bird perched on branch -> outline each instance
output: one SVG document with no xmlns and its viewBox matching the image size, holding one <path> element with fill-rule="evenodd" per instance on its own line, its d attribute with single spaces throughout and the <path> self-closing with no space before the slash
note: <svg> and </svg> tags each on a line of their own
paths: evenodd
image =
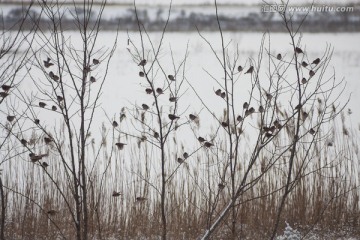
<svg viewBox="0 0 360 240">
<path fill-rule="evenodd" d="M 198 141 L 201 143 L 205 142 L 206 140 L 202 137 L 198 137 Z"/>
<path fill-rule="evenodd" d="M 4 84 L 3 84 L 1 88 L 2 88 L 3 91 L 8 92 L 12 87 L 12 86 Z"/>
<path fill-rule="evenodd" d="M 246 74 L 250 73 L 250 74 L 254 71 L 254 67 L 253 66 L 249 66 L 251 67 L 244 73 Z"/>
<path fill-rule="evenodd" d="M 94 58 L 92 61 L 94 65 L 96 65 L 100 63 L 100 61 L 99 60 Z"/>
<path fill-rule="evenodd" d="M 121 194 L 121 192 L 119 192 L 113 191 L 112 196 L 115 197 L 119 197 Z"/>
<path fill-rule="evenodd" d="M 4 98 L 8 96 L 9 94 L 6 92 L 0 92 L 0 97 Z"/>
<path fill-rule="evenodd" d="M 210 142 L 205 142 L 204 145 L 205 147 L 209 148 L 213 146 L 214 145 Z"/>
<path fill-rule="evenodd" d="M 142 106 L 143 110 L 147 111 L 149 108 L 150 107 L 146 104 L 142 104 Z"/>
<path fill-rule="evenodd" d="M 136 201 L 139 202 L 143 202 L 147 200 L 147 198 L 143 197 L 136 197 Z"/>
<path fill-rule="evenodd" d="M 114 144 L 119 148 L 117 149 L 122 150 L 123 149 L 126 144 L 127 146 L 127 144 L 119 142 Z"/>
<path fill-rule="evenodd" d="M 8 117 L 7 115 L 7 119 L 10 123 L 11 122 L 15 119 L 15 116 L 13 116 L 9 115 Z"/>
<path fill-rule="evenodd" d="M 194 120 L 197 119 L 197 116 L 193 115 L 194 114 L 189 114 L 189 116 L 190 120 Z"/>
<path fill-rule="evenodd" d="M 320 63 L 320 58 L 317 58 L 311 63 L 314 64 L 316 65 Z"/>
<path fill-rule="evenodd" d="M 172 121 L 180 118 L 180 117 L 173 114 L 168 114 L 169 119 Z"/>
<path fill-rule="evenodd" d="M 143 61 L 142 59 L 138 65 L 139 66 L 145 66 L 147 62 L 147 60 L 143 59 Z"/>
<path fill-rule="evenodd" d="M 303 53 L 303 50 L 301 48 L 297 47 L 296 46 L 295 51 L 298 55 L 299 54 Z"/>
<path fill-rule="evenodd" d="M 54 65 L 54 64 L 50 62 L 51 60 L 48 56 L 46 61 L 45 59 L 43 62 L 45 67 L 48 68 Z"/>
<path fill-rule="evenodd" d="M 238 69 L 238 73 L 239 72 L 243 71 L 243 67 L 242 66 L 238 66 L 237 71 Z"/>
<path fill-rule="evenodd" d="M 151 94 L 153 92 L 151 88 L 146 88 L 145 91 L 147 94 Z"/>
<path fill-rule="evenodd" d="M 244 109 L 248 109 L 249 105 L 247 102 L 244 102 L 243 107 Z"/>
<path fill-rule="evenodd" d="M 113 121 L 112 126 L 114 127 L 118 127 L 118 125 L 117 121 Z"/>
<path fill-rule="evenodd" d="M 58 213 L 56 210 L 50 210 L 46 212 L 48 213 L 46 214 L 48 214 L 52 216 Z"/>
<path fill-rule="evenodd" d="M 40 160 L 44 157 L 46 157 L 49 155 L 47 154 L 41 154 L 37 155 L 33 153 L 30 153 L 29 156 L 32 162 L 36 162 Z"/>
<path fill-rule="evenodd" d="M 302 61 L 301 66 L 303 67 L 307 67 L 308 65 L 308 63 L 304 61 Z"/>
<path fill-rule="evenodd" d="M 44 140 L 45 144 L 49 144 L 54 140 L 52 138 L 48 137 L 44 137 Z"/>
<path fill-rule="evenodd" d="M 39 106 L 42 108 L 44 108 L 46 105 L 47 104 L 43 102 L 39 102 Z"/>
<path fill-rule="evenodd" d="M 159 88 L 157 88 L 156 91 L 159 95 L 162 94 L 163 94 L 163 89 Z"/>
<path fill-rule="evenodd" d="M 23 139 L 20 140 L 20 141 L 23 146 L 26 146 L 27 144 L 27 140 Z"/>
<path fill-rule="evenodd" d="M 280 54 L 281 53 L 277 54 L 277 59 L 280 60 L 282 59 L 282 55 Z"/>
<path fill-rule="evenodd" d="M 179 157 L 178 159 L 177 157 L 177 161 L 180 165 L 181 164 L 184 162 L 184 159 L 183 159 Z"/>
<path fill-rule="evenodd" d="M 168 79 L 172 81 L 175 81 L 175 77 L 172 75 L 168 75 Z"/>
</svg>

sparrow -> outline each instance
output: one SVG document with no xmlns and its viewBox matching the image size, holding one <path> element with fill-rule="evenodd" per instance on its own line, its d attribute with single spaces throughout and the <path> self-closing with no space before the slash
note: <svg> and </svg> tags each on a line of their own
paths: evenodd
<svg viewBox="0 0 360 240">
<path fill-rule="evenodd" d="M 62 101 L 65 99 L 63 97 L 58 95 L 57 97 L 57 101 L 61 102 Z"/>
<path fill-rule="evenodd" d="M 32 162 L 36 162 L 40 160 L 44 157 L 48 156 L 48 154 L 41 154 L 37 155 L 33 153 L 30 153 L 29 155 Z"/>
<path fill-rule="evenodd" d="M 307 82 L 306 78 L 303 77 L 301 81 L 302 84 L 306 84 Z"/>
<path fill-rule="evenodd" d="M 189 114 L 189 115 L 190 120 L 194 120 L 198 117 L 192 114 Z"/>
<path fill-rule="evenodd" d="M 281 53 L 277 54 L 277 59 L 280 60 L 282 59 L 282 55 L 280 54 Z"/>
<path fill-rule="evenodd" d="M 249 116 L 250 114 L 249 110 L 246 110 L 245 113 L 245 117 Z"/>
<path fill-rule="evenodd" d="M 46 212 L 48 213 L 46 214 L 53 216 L 58 213 L 56 210 L 50 210 Z"/>
<path fill-rule="evenodd" d="M 94 58 L 92 61 L 94 65 L 96 65 L 100 63 L 99 60 Z"/>
<path fill-rule="evenodd" d="M 172 75 L 168 75 L 168 79 L 172 81 L 175 81 L 175 77 Z"/>
<path fill-rule="evenodd" d="M 112 126 L 114 127 L 118 127 L 118 125 L 117 121 L 113 121 Z"/>
<path fill-rule="evenodd" d="M 273 124 L 274 124 L 274 125 L 277 129 L 281 129 L 282 127 L 282 125 L 280 124 L 278 120 L 275 120 Z"/>
<path fill-rule="evenodd" d="M 219 183 L 218 186 L 220 190 L 224 189 L 225 188 L 225 184 L 221 183 Z"/>
<path fill-rule="evenodd" d="M 93 76 L 90 77 L 90 82 L 95 83 L 96 81 L 95 77 Z"/>
<path fill-rule="evenodd" d="M 42 108 L 44 108 L 46 105 L 47 104 L 43 102 L 39 102 L 39 106 Z"/>
<path fill-rule="evenodd" d="M 258 110 L 261 114 L 262 113 L 265 111 L 264 107 L 260 105 Z"/>
<path fill-rule="evenodd" d="M 219 89 L 215 91 L 215 94 L 218 96 L 222 95 L 221 94 L 221 89 Z"/>
<path fill-rule="evenodd" d="M 151 88 L 146 88 L 145 91 L 147 94 L 151 94 L 153 92 Z"/>
<path fill-rule="evenodd" d="M 245 109 L 247 109 L 249 106 L 250 105 L 246 102 L 244 102 L 243 107 Z"/>
<path fill-rule="evenodd" d="M 92 71 L 93 70 L 89 67 L 91 66 L 85 66 L 83 70 L 84 73 L 88 73 Z"/>
<path fill-rule="evenodd" d="M 180 117 L 173 114 L 168 114 L 169 119 L 172 121 L 180 118 Z"/>
<path fill-rule="evenodd" d="M 27 145 L 27 141 L 25 139 L 21 139 L 20 142 L 23 146 L 26 146 Z"/>
<path fill-rule="evenodd" d="M 45 59 L 43 62 L 45 67 L 48 68 L 54 65 L 54 64 L 50 62 L 51 60 L 48 56 L 46 61 Z"/>
<path fill-rule="evenodd" d="M 119 142 L 115 144 L 118 148 L 120 150 L 122 150 L 126 144 L 124 143 Z"/>
<path fill-rule="evenodd" d="M 198 137 L 198 141 L 201 143 L 207 141 L 202 137 Z"/>
<path fill-rule="evenodd" d="M 118 197 L 122 194 L 119 192 L 113 191 L 112 196 L 114 197 Z"/>
<path fill-rule="evenodd" d="M 255 110 L 252 106 L 249 110 L 250 114 L 254 113 L 255 111 Z"/>
<path fill-rule="evenodd" d="M 239 72 L 243 71 L 243 67 L 242 66 L 238 66 L 237 71 L 238 69 L 238 73 Z"/>
<path fill-rule="evenodd" d="M 142 106 L 143 110 L 147 111 L 149 108 L 150 107 L 146 104 L 142 104 Z"/>
<path fill-rule="evenodd" d="M 145 201 L 148 199 L 144 197 L 136 197 L 136 201 L 141 202 Z"/>
<path fill-rule="evenodd" d="M 243 120 L 242 116 L 239 115 L 237 118 L 237 121 L 241 122 Z"/>
<path fill-rule="evenodd" d="M 311 63 L 314 64 L 316 65 L 320 63 L 320 58 L 317 58 Z"/>
<path fill-rule="evenodd" d="M 272 133 L 268 132 L 266 132 L 265 135 L 266 138 L 270 138 L 274 136 Z"/>
<path fill-rule="evenodd" d="M 15 119 L 15 116 L 13 116 L 9 115 L 8 117 L 7 115 L 7 119 L 10 123 L 11 122 Z"/>
<path fill-rule="evenodd" d="M 225 128 L 229 126 L 230 125 L 226 122 L 221 122 L 221 125 Z"/>
<path fill-rule="evenodd" d="M 144 77 L 145 76 L 144 72 L 140 71 L 139 74 L 140 77 Z"/>
<path fill-rule="evenodd" d="M 310 134 L 314 135 L 315 133 L 315 131 L 312 127 L 309 131 Z"/>
<path fill-rule="evenodd" d="M 170 97 L 169 100 L 171 102 L 176 102 L 177 98 L 175 97 Z"/>
<path fill-rule="evenodd" d="M 302 114 L 302 120 L 305 121 L 308 116 L 308 113 L 303 111 Z"/>
<path fill-rule="evenodd" d="M 226 94 L 225 92 L 222 92 L 221 95 L 222 98 L 225 98 Z"/>
<path fill-rule="evenodd" d="M 307 67 L 308 65 L 308 63 L 304 61 L 302 61 L 301 66 L 303 67 Z"/>
<path fill-rule="evenodd" d="M 315 72 L 312 70 L 309 71 L 309 76 L 312 77 L 315 75 Z"/>
<path fill-rule="evenodd" d="M 53 111 L 56 111 L 57 109 L 57 107 L 53 105 L 52 108 Z"/>
<path fill-rule="evenodd" d="M 47 145 L 48 144 L 50 143 L 54 140 L 48 137 L 44 137 L 44 141 Z"/>
<path fill-rule="evenodd" d="M 303 105 L 299 104 L 295 107 L 295 110 L 297 110 L 301 108 L 302 106 Z"/>
<path fill-rule="evenodd" d="M 138 65 L 139 66 L 145 66 L 147 62 L 147 60 L 143 59 L 143 61 L 142 59 Z"/>
<path fill-rule="evenodd" d="M 205 142 L 204 145 L 205 147 L 209 148 L 213 146 L 213 144 L 209 142 Z"/>
<path fill-rule="evenodd" d="M 51 70 L 49 73 L 49 77 L 55 81 L 58 81 L 59 80 L 59 76 L 55 75 Z"/>
<path fill-rule="evenodd" d="M 273 97 L 270 93 L 266 92 L 266 95 L 265 93 L 267 100 L 271 101 L 271 100 Z"/>
<path fill-rule="evenodd" d="M 2 87 L 1 87 L 3 91 L 8 92 L 12 87 L 13 86 L 3 84 Z"/>
<path fill-rule="evenodd" d="M 296 47 L 295 50 L 295 52 L 299 54 L 303 53 L 302 49 L 298 47 Z"/>
<path fill-rule="evenodd" d="M 6 92 L 0 92 L 0 97 L 4 98 L 8 96 L 9 94 Z"/>
<path fill-rule="evenodd" d="M 162 94 L 163 94 L 163 90 L 161 88 L 157 88 L 156 91 L 159 95 Z"/>
<path fill-rule="evenodd" d="M 184 159 L 187 159 L 189 156 L 190 155 L 186 152 L 184 152 L 183 155 Z"/>
<path fill-rule="evenodd" d="M 177 157 L 177 161 L 180 165 L 181 164 L 185 161 L 183 159 L 179 157 L 178 159 Z"/>
<path fill-rule="evenodd" d="M 47 162 L 42 162 L 41 166 L 42 165 L 45 169 L 46 168 L 49 166 Z"/>
<path fill-rule="evenodd" d="M 244 73 L 246 74 L 250 73 L 250 74 L 254 71 L 254 67 L 253 66 L 249 66 L 251 67 Z"/>
<path fill-rule="evenodd" d="M 145 136 L 141 136 L 140 141 L 143 142 L 147 140 L 147 137 Z"/>
<path fill-rule="evenodd" d="M 160 136 L 158 132 L 155 131 L 153 135 L 155 138 L 159 138 L 159 136 Z"/>
<path fill-rule="evenodd" d="M 38 119 L 34 119 L 34 123 L 37 124 L 41 123 L 40 122 L 40 120 Z"/>
</svg>

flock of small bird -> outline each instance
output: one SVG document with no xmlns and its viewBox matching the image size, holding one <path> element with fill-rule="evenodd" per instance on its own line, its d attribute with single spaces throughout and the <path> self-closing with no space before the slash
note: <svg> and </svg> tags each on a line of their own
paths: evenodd
<svg viewBox="0 0 360 240">
<path fill-rule="evenodd" d="M 262 128 L 265 138 L 269 138 L 273 137 L 276 130 L 279 130 L 283 127 L 278 120 L 275 120 L 272 126 L 263 126 Z M 35 163 L 48 156 L 48 153 L 44 154 L 36 154 L 31 152 L 29 155 L 31 161 Z M 245 117 L 246 117 L 256 112 L 254 107 L 250 107 L 249 103 L 244 102 L 243 107 L 245 110 Z M 0 88 L 4 91 L 0 93 L 0 97 L 4 98 L 8 96 L 12 86 L 4 84 Z M 215 145 L 211 141 L 207 141 L 205 138 L 199 136 L 198 140 L 204 147 L 209 148 Z M 177 162 L 182 165 L 189 156 L 188 152 L 184 152 L 182 157 L 178 157 Z M 50 71 L 48 75 L 53 81 L 57 82 L 61 79 L 59 76 Z M 49 68 L 54 65 L 49 57 L 43 61 L 45 68 Z M 214 93 L 224 99 L 226 96 L 226 92 L 219 89 Z M 168 116 L 169 120 L 175 121 L 181 117 L 170 113 Z M 121 151 L 127 143 L 116 142 L 115 145 Z M 254 66 L 250 66 L 244 74 L 252 74 L 254 71 Z M 44 137 L 45 144 L 50 144 L 54 140 L 50 137 Z M 155 91 L 158 95 L 164 94 L 164 90 L 161 88 L 156 88 Z M 189 119 L 192 121 L 198 120 L 197 116 L 193 114 L 189 114 Z M 148 61 L 144 59 L 139 62 L 138 66 L 144 67 Z M 11 115 L 7 115 L 7 120 L 12 123 L 15 119 L 15 116 Z M 295 51 L 296 54 L 302 54 L 304 53 L 302 49 L 296 46 Z M 321 62 L 320 58 L 316 58 L 311 64 L 316 66 Z M 142 202 L 148 199 L 144 197 L 136 197 L 136 202 Z M 309 79 L 315 75 L 314 69 L 309 69 Z M 142 110 L 147 111 L 151 108 L 146 104 L 142 104 Z M 45 108 L 48 104 L 40 101 L 38 105 L 41 108 Z M 176 81 L 175 75 L 168 75 L 168 79 L 171 81 Z M 112 196 L 117 197 L 123 195 L 119 192 L 113 191 Z M 309 66 L 308 62 L 302 61 L 300 65 L 305 68 Z M 308 113 L 302 111 L 302 119 L 304 120 L 308 117 Z M 226 128 L 230 126 L 228 122 L 221 122 L 222 127 Z M 19 140 L 23 146 L 27 146 L 28 142 L 24 139 Z M 54 215 L 58 212 L 54 210 L 50 210 L 46 213 L 50 215 Z M 265 93 L 267 100 L 271 100 L 273 96 L 269 93 Z M 45 169 L 49 166 L 44 160 L 40 163 Z M 146 88 L 145 92 L 152 95 L 153 91 L 151 88 Z M 61 96 L 57 96 L 57 101 L 60 103 L 65 99 Z M 178 98 L 174 97 L 170 97 L 169 102 L 176 102 Z M 93 58 L 92 62 L 95 66 L 101 62 Z M 261 113 L 265 111 L 264 107 L 260 106 L 257 111 Z M 243 121 L 244 117 L 239 115 L 236 120 L 239 122 Z M 223 189 L 225 186 L 223 182 L 218 184 L 219 189 Z M 153 137 L 159 138 L 160 136 L 158 132 L 154 131 Z M 143 78 L 146 74 L 141 70 L 138 75 Z M 112 126 L 115 128 L 120 125 L 114 120 Z M 238 65 L 237 71 L 242 73 L 243 67 Z M 89 81 L 93 83 L 97 81 L 92 75 Z M 279 52 L 276 57 L 278 60 L 282 60 L 282 56 Z M 302 78 L 301 83 L 305 84 L 309 81 L 305 78 Z M 316 132 L 312 127 L 309 131 L 313 136 Z M 40 123 L 40 119 L 35 119 L 34 121 L 35 125 Z M 50 108 L 54 111 L 58 110 L 57 107 L 54 105 Z M 297 105 L 294 109 L 300 110 L 302 106 Z M 91 71 L 89 66 L 88 69 L 83 71 Z"/>
</svg>

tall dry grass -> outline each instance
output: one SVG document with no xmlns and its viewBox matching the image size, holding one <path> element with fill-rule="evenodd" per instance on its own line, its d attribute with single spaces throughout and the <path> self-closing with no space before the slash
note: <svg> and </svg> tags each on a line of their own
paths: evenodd
<svg viewBox="0 0 360 240">
<path fill-rule="evenodd" d="M 359 226 L 359 212 L 358 130 L 351 126 L 344 126 L 347 119 L 342 113 L 342 119 L 332 123 L 329 128 L 333 129 L 334 142 L 331 147 L 328 143 L 317 143 L 309 157 L 308 164 L 286 202 L 279 235 L 284 228 L 286 221 L 295 228 L 301 231 L 303 235 L 331 233 L 339 238 L 344 234 L 360 237 Z M 150 144 L 129 138 L 128 147 L 120 152 L 112 148 L 110 143 L 104 143 L 100 154 L 101 158 L 89 172 L 89 217 L 90 235 L 96 239 L 137 239 L 142 238 L 157 239 L 161 230 L 159 195 L 153 187 L 158 179 L 154 164 L 154 156 Z M 67 199 L 71 201 L 72 190 L 66 187 L 67 176 L 62 170 L 62 165 L 53 154 L 46 160 L 50 166 L 45 168 L 39 164 L 28 161 L 26 155 L 22 154 L 22 147 L 17 145 L 19 154 L 5 166 L 2 177 L 6 195 L 6 239 L 72 239 L 75 233 L 64 199 L 56 189 L 54 183 L 58 184 Z M 217 160 L 204 148 L 196 152 L 181 168 L 171 182 L 167 196 L 167 203 L 169 239 L 197 239 L 209 223 L 209 217 L 214 219 L 226 203 L 229 195 L 228 186 L 220 191 L 218 185 Z M 238 202 L 238 230 L 242 239 L 263 239 L 270 235 L 276 216 L 276 207 L 281 196 L 281 188 L 286 181 L 284 173 L 286 158 L 276 163 L 254 187 L 249 187 Z M 225 239 L 230 232 L 231 220 L 225 220 L 214 238 Z M 263 154 L 256 168 L 260 173 L 271 156 Z M 167 162 L 167 169 L 176 169 L 179 164 L 175 160 Z M 297 153 L 299 160 L 304 158 L 305 150 L 299 149 Z M 112 191 L 118 191 L 123 194 L 118 197 L 112 197 Z M 135 201 L 139 196 L 148 198 L 144 201 Z M 214 212 L 210 210 L 215 201 L 217 204 Z M 96 154 L 88 147 L 89 156 Z M 169 157 L 175 149 L 168 149 Z M 55 214 L 49 214 L 48 210 L 56 210 Z M 104 171 L 108 162 L 110 171 Z M 288 136 L 281 135 L 281 142 Z"/>
</svg>

